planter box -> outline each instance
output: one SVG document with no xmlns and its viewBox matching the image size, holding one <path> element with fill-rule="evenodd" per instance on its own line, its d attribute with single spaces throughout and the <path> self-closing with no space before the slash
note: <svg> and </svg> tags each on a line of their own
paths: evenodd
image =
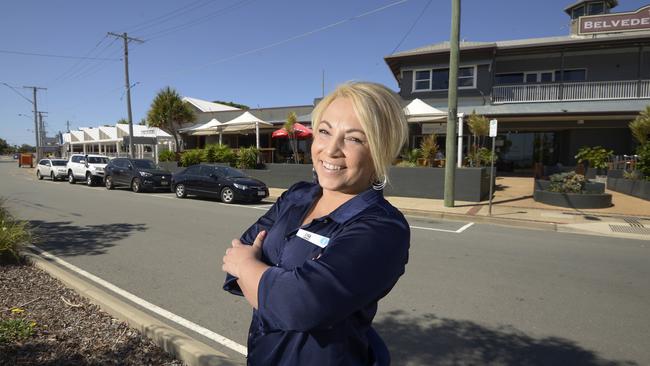
<svg viewBox="0 0 650 366">
<path fill-rule="evenodd" d="M 585 192 L 591 194 L 605 194 L 605 183 L 589 181 L 585 185 Z M 538 179 L 540 180 L 535 180 L 535 190 L 546 191 L 550 185 L 551 182 L 548 180 L 544 180 Z"/>
<path fill-rule="evenodd" d="M 390 167 L 391 184 L 385 188 L 386 195 L 421 198 L 444 199 L 444 168 L 422 168 Z M 242 170 L 247 174 L 266 183 L 269 187 L 278 188 L 287 188 L 299 181 L 312 181 L 312 164 L 266 164 L 266 169 L 260 170 Z M 489 194 L 489 168 L 457 168 L 455 180 L 455 200 L 475 202 L 479 202 L 487 199 Z"/>
<path fill-rule="evenodd" d="M 534 190 L 534 200 L 538 202 L 550 205 L 578 209 L 608 208 L 612 206 L 612 198 L 611 194 L 591 194 L 569 193 L 562 193 L 539 190 Z"/>
<path fill-rule="evenodd" d="M 611 175 L 609 175 L 607 181 L 608 189 L 621 193 L 637 197 L 646 200 L 650 201 L 650 181 L 644 180 L 635 180 L 622 178 L 617 178 Z"/>
</svg>

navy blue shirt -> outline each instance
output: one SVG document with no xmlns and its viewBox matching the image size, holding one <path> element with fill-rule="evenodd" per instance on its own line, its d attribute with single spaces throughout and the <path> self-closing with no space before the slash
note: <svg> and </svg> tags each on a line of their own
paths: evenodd
<svg viewBox="0 0 650 366">
<path fill-rule="evenodd" d="M 300 182 L 288 189 L 266 213 L 242 235 L 241 241 L 250 245 L 261 230 L 268 231 L 263 244 L 262 261 L 271 267 L 262 274 L 258 290 L 258 310 L 254 309 L 248 337 L 248 364 L 253 365 L 368 365 L 372 362 L 366 335 L 377 310 L 377 302 L 388 293 L 404 272 L 408 257 L 410 230 L 404 216 L 384 199 L 383 192 L 370 189 L 349 200 L 328 215 L 301 226 L 311 207 L 322 192 L 319 184 Z M 243 295 L 234 277 L 228 274 L 224 286 L 225 290 L 238 295 Z"/>
</svg>

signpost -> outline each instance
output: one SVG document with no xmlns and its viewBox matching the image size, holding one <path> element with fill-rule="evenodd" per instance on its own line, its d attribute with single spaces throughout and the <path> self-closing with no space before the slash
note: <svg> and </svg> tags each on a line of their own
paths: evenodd
<svg viewBox="0 0 650 366">
<path fill-rule="evenodd" d="M 498 122 L 497 119 L 491 119 L 489 126 L 489 135 L 492 139 L 491 161 L 490 172 L 490 178 L 489 201 L 489 214 L 491 217 L 492 211 L 493 188 L 494 182 L 494 164 L 495 146 L 495 142 L 497 134 L 497 126 Z"/>
</svg>

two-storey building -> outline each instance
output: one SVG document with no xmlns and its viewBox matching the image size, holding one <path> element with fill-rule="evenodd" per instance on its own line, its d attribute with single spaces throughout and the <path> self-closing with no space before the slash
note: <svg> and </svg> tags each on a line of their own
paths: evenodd
<svg viewBox="0 0 650 366">
<path fill-rule="evenodd" d="M 618 5 L 617 0 L 582 0 L 564 9 L 570 18 L 570 34 L 566 36 L 490 42 L 461 42 L 458 81 L 459 111 L 466 115 L 473 112 L 499 120 L 497 143 L 502 169 L 529 169 L 533 164 L 540 161 L 547 165 L 575 165 L 574 155 L 580 147 L 598 145 L 614 150 L 615 154 L 633 154 L 635 144 L 627 124 L 650 103 L 650 4 L 634 12 L 614 13 L 609 11 Z M 446 111 L 447 105 L 449 58 L 449 43 L 445 42 L 393 54 L 385 58 L 399 85 L 399 93 L 406 102 L 418 98 L 438 109 Z M 432 128 L 424 121 L 410 126 L 410 147 L 416 147 L 424 134 L 430 131 L 444 131 L 444 128 Z M 444 146 L 444 138 L 438 141 Z"/>
</svg>

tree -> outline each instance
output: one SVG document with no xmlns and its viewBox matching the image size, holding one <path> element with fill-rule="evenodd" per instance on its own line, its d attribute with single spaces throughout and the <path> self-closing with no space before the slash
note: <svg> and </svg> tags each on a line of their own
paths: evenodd
<svg viewBox="0 0 650 366">
<path fill-rule="evenodd" d="M 147 121 L 146 118 L 142 118 L 138 124 L 142 126 L 146 126 L 147 125 Z"/>
<path fill-rule="evenodd" d="M 19 152 L 23 153 L 34 152 L 36 151 L 35 147 L 27 144 L 22 144 L 18 149 Z"/>
<path fill-rule="evenodd" d="M 116 123 L 119 124 L 127 124 L 128 126 L 129 122 L 124 118 L 119 119 Z"/>
<path fill-rule="evenodd" d="M 6 154 L 11 152 L 11 147 L 7 142 L 7 141 L 1 138 L 0 139 L 0 154 Z"/>
<path fill-rule="evenodd" d="M 633 121 L 629 123 L 629 127 L 634 138 L 642 145 L 649 141 L 650 141 L 650 105 L 648 105 L 645 110 L 640 113 Z"/>
<path fill-rule="evenodd" d="M 181 97 L 177 91 L 168 86 L 164 89 L 160 90 L 154 99 L 147 114 L 147 118 L 148 126 L 153 127 L 157 127 L 173 136 L 175 143 L 177 153 L 180 153 L 180 145 L 181 137 L 179 131 L 183 124 L 195 121 L 196 117 L 189 105 L 182 101 Z"/>
<path fill-rule="evenodd" d="M 474 110 L 468 118 L 468 125 L 473 141 L 470 145 L 470 162 L 472 162 L 472 166 L 477 166 L 474 164 L 481 164 L 477 162 L 479 161 L 478 156 L 480 148 L 483 147 L 483 141 L 485 136 L 489 135 L 489 122 L 487 118 L 481 115 L 476 114 Z"/>
<path fill-rule="evenodd" d="M 439 149 L 439 147 L 437 143 L 437 139 L 435 134 L 430 134 L 425 137 L 422 141 L 420 145 L 420 150 L 423 158 L 427 160 L 429 166 L 433 166 L 436 155 Z"/>
<path fill-rule="evenodd" d="M 298 153 L 297 140 L 294 127 L 295 123 L 297 123 L 297 117 L 294 112 L 290 112 L 287 117 L 287 119 L 283 126 L 283 127 L 288 133 L 289 142 L 294 156 L 294 162 L 298 164 L 297 153 Z"/>
</svg>

